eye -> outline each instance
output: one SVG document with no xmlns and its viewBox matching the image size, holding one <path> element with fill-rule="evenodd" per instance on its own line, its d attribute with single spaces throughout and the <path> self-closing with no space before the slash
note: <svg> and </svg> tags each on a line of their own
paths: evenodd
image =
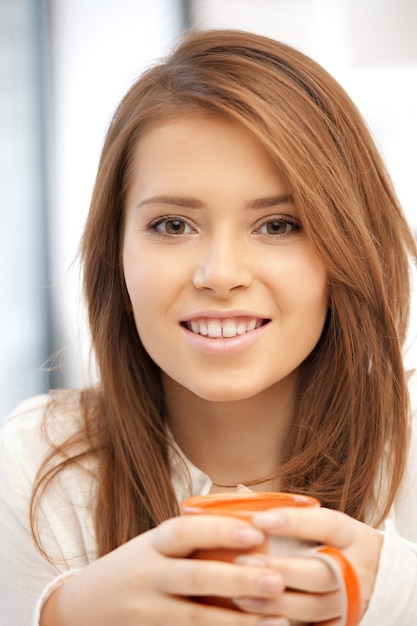
<svg viewBox="0 0 417 626">
<path fill-rule="evenodd" d="M 179 217 L 173 216 L 166 216 L 158 218 L 151 223 L 149 227 L 152 232 L 155 232 L 163 235 L 167 235 L 171 236 L 189 234 L 195 232 L 194 230 L 186 221 Z"/>
<path fill-rule="evenodd" d="M 293 218 L 281 216 L 279 217 L 275 217 L 266 221 L 258 227 L 257 232 L 263 235 L 274 236 L 286 236 L 297 232 L 302 228 L 299 222 Z"/>
</svg>

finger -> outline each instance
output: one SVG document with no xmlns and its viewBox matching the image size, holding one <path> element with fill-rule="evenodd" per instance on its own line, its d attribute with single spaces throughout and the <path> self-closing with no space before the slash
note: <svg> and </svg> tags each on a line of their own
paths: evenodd
<svg viewBox="0 0 417 626">
<path fill-rule="evenodd" d="M 297 620 L 305 622 L 314 623 L 326 620 L 336 619 L 340 619 L 341 613 L 341 593 L 338 591 L 326 594 L 306 594 L 290 590 L 275 599 L 268 599 L 265 603 L 269 613 L 278 613 L 287 617 L 292 620 Z"/>
<path fill-rule="evenodd" d="M 314 541 L 321 544 L 330 544 L 341 549 L 351 545 L 355 532 L 359 530 L 360 523 L 340 512 L 324 508 L 306 508 L 284 507 L 257 513 L 253 516 L 253 522 L 256 527 L 269 533 L 285 537 L 294 537 Z"/>
<path fill-rule="evenodd" d="M 265 536 L 261 530 L 254 528 L 249 522 L 225 516 L 202 515 L 194 516 L 186 516 L 173 518 L 162 523 L 154 530 L 153 539 L 153 544 L 156 550 L 167 556 L 187 556 L 197 549 L 226 548 L 246 549 L 258 546 L 264 541 Z"/>
<path fill-rule="evenodd" d="M 213 623 L 217 626 L 289 626 L 288 620 L 276 617 L 263 619 L 258 616 L 236 610 L 225 609 L 213 606 L 204 605 L 188 600 L 175 598 L 155 596 L 155 602 L 149 602 L 149 598 L 143 601 L 138 593 L 136 604 L 131 609 L 135 619 L 129 623 L 146 624 L 150 626 L 170 626 L 174 624 L 181 624 L 181 626 L 213 626 Z"/>
<path fill-rule="evenodd" d="M 338 591 L 327 594 L 307 594 L 289 590 L 275 598 L 266 599 L 250 597 L 243 597 L 234 599 L 234 603 L 242 610 L 255 613 L 267 615 L 281 615 L 292 621 L 300 621 L 314 624 L 333 620 L 340 621 L 341 613 L 340 609 L 341 605 L 341 595 Z"/>
<path fill-rule="evenodd" d="M 280 573 L 285 581 L 286 587 L 295 590 L 311 593 L 327 593 L 339 589 L 338 581 L 332 570 L 324 563 L 318 559 L 309 557 L 309 558 L 272 557 L 268 555 L 255 555 L 241 556 L 236 559 L 234 563 L 250 565 L 256 561 L 257 563 L 263 561 L 265 567 L 275 570 Z"/>
<path fill-rule="evenodd" d="M 161 558 L 159 562 L 148 575 L 149 582 L 161 593 L 179 596 L 216 596 L 230 598 L 240 596 L 252 596 L 273 597 L 283 592 L 285 585 L 282 575 L 278 572 L 271 569 L 255 567 L 246 567 L 224 562 L 193 559 L 171 559 Z"/>
</svg>

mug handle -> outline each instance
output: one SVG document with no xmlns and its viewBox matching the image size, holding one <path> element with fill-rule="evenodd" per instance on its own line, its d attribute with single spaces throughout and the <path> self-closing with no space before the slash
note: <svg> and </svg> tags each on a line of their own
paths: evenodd
<svg viewBox="0 0 417 626">
<path fill-rule="evenodd" d="M 313 549 L 313 558 L 318 558 L 327 564 L 335 575 L 343 592 L 343 608 L 341 626 L 358 626 L 361 618 L 361 595 L 359 583 L 354 568 L 350 562 L 341 551 L 334 547 L 326 545 L 322 545 Z"/>
</svg>

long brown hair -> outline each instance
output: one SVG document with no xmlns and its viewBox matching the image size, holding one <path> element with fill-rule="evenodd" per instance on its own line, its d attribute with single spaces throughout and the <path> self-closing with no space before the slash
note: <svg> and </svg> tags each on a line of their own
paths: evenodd
<svg viewBox="0 0 417 626">
<path fill-rule="evenodd" d="M 98 387 L 81 395 L 85 426 L 66 444 L 67 460 L 38 481 L 34 494 L 32 516 L 48 481 L 76 458 L 74 444 L 84 442 L 84 454 L 95 454 L 99 464 L 97 505 L 95 519 L 100 556 L 178 512 L 169 472 L 168 445 L 164 424 L 164 403 L 159 371 L 145 351 L 138 336 L 124 282 L 121 262 L 124 204 L 131 180 L 133 152 L 144 130 L 194 109 L 212 110 L 246 127 L 264 145 L 286 178 L 306 229 L 329 276 L 329 313 L 321 340 L 302 366 L 294 418 L 285 444 L 286 458 L 277 470 L 281 489 L 306 492 L 319 498 L 324 505 L 341 510 L 356 518 L 380 522 L 388 512 L 403 474 L 407 447 L 408 399 L 402 353 L 408 322 L 410 290 L 409 257 L 416 258 L 416 247 L 375 145 L 357 109 L 339 85 L 320 66 L 290 46 L 253 34 L 225 30 L 189 33 L 165 62 L 149 70 L 134 84 L 116 110 L 105 140 L 81 250 L 84 267 L 84 282 L 93 346 L 101 378 Z M 385 473 L 384 490 L 380 494 L 377 487 L 382 465 Z"/>
</svg>

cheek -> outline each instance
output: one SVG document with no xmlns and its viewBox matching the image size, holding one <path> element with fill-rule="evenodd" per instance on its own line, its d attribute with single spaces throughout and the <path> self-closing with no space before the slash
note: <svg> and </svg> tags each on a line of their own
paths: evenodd
<svg viewBox="0 0 417 626">
<path fill-rule="evenodd" d="M 145 255 L 142 251 L 140 255 L 134 250 L 132 254 L 127 249 L 123 255 L 124 269 L 124 278 L 137 330 L 144 344 L 148 343 L 149 337 L 153 341 L 164 331 L 166 318 L 170 305 L 175 299 L 175 277 L 176 271 L 173 263 L 166 264 L 159 261 L 153 256 Z"/>
<path fill-rule="evenodd" d="M 140 241 L 128 225 L 126 229 L 122 258 L 124 276 L 126 287 L 133 304 L 135 299 L 141 294 L 150 290 L 152 283 L 157 286 L 159 279 L 159 273 L 157 260 L 150 250 Z"/>
<path fill-rule="evenodd" d="M 128 296 L 130 300 L 131 306 L 136 320 L 142 312 L 142 309 L 146 310 L 144 303 L 150 303 L 149 300 L 152 296 L 152 273 L 150 269 L 150 264 L 136 253 L 127 247 L 123 253 L 123 269 L 124 279 Z M 153 283 L 155 286 L 155 279 Z"/>
<path fill-rule="evenodd" d="M 307 298 L 313 303 L 315 302 L 318 309 L 325 308 L 327 311 L 328 305 L 328 290 L 327 275 L 322 266 L 310 268 L 310 272 L 306 273 L 304 281 L 300 284 L 300 289 L 303 290 Z"/>
<path fill-rule="evenodd" d="M 311 322 L 315 325 L 319 325 L 321 330 L 324 325 L 328 310 L 328 289 L 326 279 L 320 280 L 314 280 L 313 276 L 309 285 L 304 284 L 305 294 L 305 304 L 306 314 L 311 316 Z"/>
<path fill-rule="evenodd" d="M 140 320 L 142 316 L 146 316 L 147 312 L 151 313 L 157 305 L 158 292 L 157 285 L 155 278 L 150 271 L 137 269 L 137 270 L 126 269 L 124 274 L 126 286 L 135 318 L 135 319 Z"/>
<path fill-rule="evenodd" d="M 287 297 L 287 302 L 292 304 L 292 307 L 299 308 L 300 312 L 310 311 L 311 315 L 326 316 L 328 308 L 328 279 L 327 272 L 324 267 L 314 254 L 306 254 L 295 260 L 291 267 L 287 267 L 288 271 L 285 282 Z"/>
</svg>

